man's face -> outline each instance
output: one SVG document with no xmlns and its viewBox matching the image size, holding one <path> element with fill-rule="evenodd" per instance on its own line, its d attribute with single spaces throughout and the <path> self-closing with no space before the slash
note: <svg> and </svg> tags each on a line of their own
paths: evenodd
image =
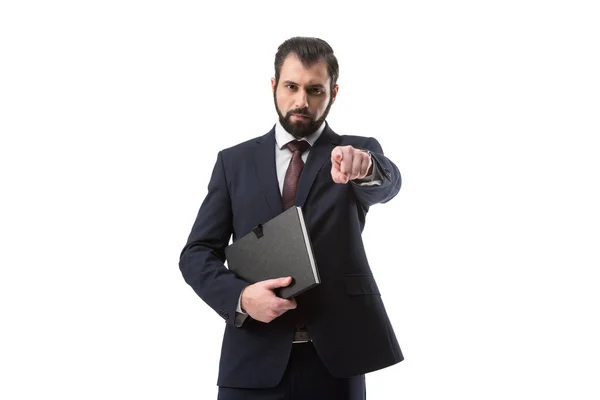
<svg viewBox="0 0 600 400">
<path fill-rule="evenodd" d="M 280 73 L 279 83 L 272 78 L 272 86 L 275 104 L 279 117 L 280 122 L 287 131 L 298 138 L 304 137 L 316 131 L 327 116 L 331 105 L 335 100 L 339 88 L 336 84 L 332 93 L 330 87 L 331 79 L 328 73 L 326 61 L 320 61 L 307 68 L 301 62 L 293 52 L 284 60 Z"/>
</svg>

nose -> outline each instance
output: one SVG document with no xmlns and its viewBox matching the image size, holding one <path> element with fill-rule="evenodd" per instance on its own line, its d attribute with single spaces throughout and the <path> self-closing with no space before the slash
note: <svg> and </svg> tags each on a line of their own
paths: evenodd
<svg viewBox="0 0 600 400">
<path fill-rule="evenodd" d="M 294 108 L 303 108 L 308 107 L 307 98 L 306 92 L 302 90 L 298 90 L 295 97 L 294 102 Z"/>
</svg>

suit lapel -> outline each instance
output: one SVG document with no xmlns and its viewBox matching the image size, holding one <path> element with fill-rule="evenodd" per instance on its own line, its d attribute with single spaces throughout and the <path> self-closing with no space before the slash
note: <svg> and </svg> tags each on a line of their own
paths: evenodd
<svg viewBox="0 0 600 400">
<path fill-rule="evenodd" d="M 257 140 L 258 145 L 258 149 L 255 153 L 255 163 L 257 178 L 271 210 L 272 215 L 279 215 L 283 210 L 283 206 L 276 172 L 275 151 L 276 142 L 275 141 L 275 131 L 273 127 L 271 131 Z"/>
<path fill-rule="evenodd" d="M 276 171 L 275 152 L 275 131 L 274 127 L 271 131 L 257 140 L 258 148 L 254 156 L 257 178 L 269 206 L 273 215 L 277 215 L 283 212 L 283 205 Z M 322 134 L 311 149 L 299 181 L 296 197 L 296 205 L 302 207 L 306 200 L 316 177 L 321 168 L 331 158 L 331 152 L 335 146 L 339 144 L 339 136 L 332 131 L 327 124 Z"/>
<path fill-rule="evenodd" d="M 324 164 L 330 159 L 333 148 L 339 143 L 338 136 L 330 129 L 328 123 L 323 132 L 311 149 L 300 178 L 296 196 L 296 205 L 301 207 L 304 205 L 317 174 Z"/>
</svg>

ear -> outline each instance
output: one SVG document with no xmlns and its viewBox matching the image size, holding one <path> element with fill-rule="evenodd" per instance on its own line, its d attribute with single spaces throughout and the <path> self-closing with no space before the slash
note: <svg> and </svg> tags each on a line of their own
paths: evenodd
<svg viewBox="0 0 600 400">
<path fill-rule="evenodd" d="M 275 93 L 276 87 L 276 82 L 275 78 L 271 78 L 271 80 L 272 92 Z"/>
<path fill-rule="evenodd" d="M 336 84 L 333 89 L 331 96 L 332 96 L 332 101 L 331 99 L 332 104 L 334 103 L 339 89 L 339 86 Z"/>
</svg>

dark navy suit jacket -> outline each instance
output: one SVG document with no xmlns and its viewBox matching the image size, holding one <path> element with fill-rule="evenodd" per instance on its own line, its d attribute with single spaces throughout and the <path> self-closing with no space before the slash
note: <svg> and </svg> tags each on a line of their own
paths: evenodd
<svg viewBox="0 0 600 400">
<path fill-rule="evenodd" d="M 200 208 L 187 242 L 181 253 L 179 266 L 185 280 L 201 298 L 226 321 L 222 344 L 218 380 L 220 386 L 251 388 L 275 387 L 283 376 L 291 350 L 296 321 L 300 314 L 305 322 L 316 349 L 324 364 L 334 376 L 344 377 L 366 373 L 393 365 L 404 359 L 365 253 L 361 236 L 369 207 L 375 204 L 388 202 L 400 191 L 401 177 L 397 166 L 385 156 L 379 142 L 371 137 L 337 135 L 327 126 L 310 151 L 298 185 L 296 205 L 302 207 L 322 283 L 297 297 L 298 306 L 269 323 L 262 323 L 249 317 L 240 328 L 235 325 L 236 309 L 241 290 L 250 283 L 238 278 L 226 268 L 224 250 L 232 236 L 234 241 L 248 233 L 256 226 L 269 220 L 283 211 L 275 165 L 275 129 L 264 135 L 219 152 L 208 187 L 208 193 Z M 381 186 L 360 186 L 354 183 L 338 184 L 331 179 L 331 152 L 337 145 L 348 145 L 370 151 L 383 179 Z"/>
</svg>

